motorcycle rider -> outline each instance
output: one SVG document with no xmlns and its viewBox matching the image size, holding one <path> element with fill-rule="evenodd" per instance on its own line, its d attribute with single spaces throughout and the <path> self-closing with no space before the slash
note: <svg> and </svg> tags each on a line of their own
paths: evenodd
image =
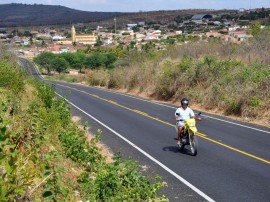
<svg viewBox="0 0 270 202">
<path fill-rule="evenodd" d="M 175 113 L 176 126 L 178 130 L 178 139 L 177 143 L 180 148 L 182 143 L 181 140 L 181 135 L 182 129 L 185 123 L 185 120 L 189 118 L 195 118 L 195 115 L 192 109 L 188 107 L 189 101 L 187 98 L 182 98 L 181 101 L 181 107 L 178 108 Z"/>
</svg>

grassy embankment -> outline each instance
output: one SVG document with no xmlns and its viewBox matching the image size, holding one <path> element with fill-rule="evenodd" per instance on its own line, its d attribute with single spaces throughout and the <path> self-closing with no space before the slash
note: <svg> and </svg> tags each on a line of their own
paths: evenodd
<svg viewBox="0 0 270 202">
<path fill-rule="evenodd" d="M 131 51 L 117 62 L 114 69 L 105 69 L 101 68 L 90 71 L 86 74 L 77 76 L 66 75 L 54 76 L 54 79 L 60 79 L 73 82 L 82 82 L 92 85 L 116 89 L 125 89 L 129 91 L 143 93 L 153 98 L 163 100 L 176 101 L 182 97 L 189 97 L 193 106 L 197 106 L 202 110 L 214 111 L 228 115 L 236 116 L 260 123 L 270 127 L 270 51 L 270 31 L 266 29 L 260 33 L 253 39 L 239 45 L 235 44 L 223 44 L 213 39 L 208 42 L 201 41 L 182 45 L 183 46 L 171 46 L 165 51 L 153 51 L 145 52 Z"/>
<path fill-rule="evenodd" d="M 86 129 L 81 128 L 71 120 L 71 116 L 69 108 L 67 104 L 64 100 L 55 98 L 54 89 L 46 85 L 25 77 L 14 56 L 9 53 L 6 48 L 0 44 L 0 98 L 1 102 L 0 115 L 0 201 L 77 201 L 81 200 L 98 201 L 148 201 L 155 200 L 160 201 L 165 199 L 157 197 L 157 191 L 165 185 L 160 179 L 148 177 L 143 174 L 140 167 L 131 160 L 123 160 L 118 154 L 110 161 L 101 153 L 101 149 L 98 145 L 100 134 L 89 140 Z"/>
</svg>

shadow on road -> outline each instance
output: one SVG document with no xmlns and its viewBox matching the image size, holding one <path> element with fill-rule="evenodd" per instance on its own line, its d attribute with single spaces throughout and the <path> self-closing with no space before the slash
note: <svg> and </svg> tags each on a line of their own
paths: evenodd
<svg viewBox="0 0 270 202">
<path fill-rule="evenodd" d="M 163 151 L 167 151 L 177 153 L 181 153 L 187 155 L 192 156 L 191 151 L 189 149 L 185 149 L 185 148 L 182 150 L 181 151 L 177 145 L 175 146 L 171 146 L 163 147 Z"/>
<path fill-rule="evenodd" d="M 180 152 L 179 147 L 177 146 L 166 146 L 168 147 L 163 147 L 163 151 L 168 151 L 176 153 Z"/>
</svg>

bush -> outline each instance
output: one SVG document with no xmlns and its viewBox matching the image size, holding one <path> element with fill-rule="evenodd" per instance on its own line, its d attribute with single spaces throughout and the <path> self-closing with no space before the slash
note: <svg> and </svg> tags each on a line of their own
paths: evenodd
<svg viewBox="0 0 270 202">
<path fill-rule="evenodd" d="M 157 79 L 157 85 L 155 91 L 156 95 L 161 98 L 166 100 L 170 98 L 174 95 L 175 91 L 170 87 L 173 85 L 171 85 L 173 81 L 174 73 L 171 66 L 173 66 L 173 64 L 169 62 L 166 62 L 161 68 L 161 69 L 160 73 Z"/>
<path fill-rule="evenodd" d="M 35 85 L 37 89 L 38 93 L 38 95 L 41 100 L 44 104 L 46 108 L 51 108 L 53 104 L 55 95 L 55 92 L 53 87 L 49 85 L 42 83 L 38 82 L 34 82 Z"/>
<path fill-rule="evenodd" d="M 24 81 L 24 76 L 22 71 L 16 66 L 11 66 L 11 65 L 8 61 L 2 60 L 0 60 L 0 87 L 8 89 L 12 91 L 16 94 L 23 91 L 24 89 L 25 84 Z"/>
</svg>

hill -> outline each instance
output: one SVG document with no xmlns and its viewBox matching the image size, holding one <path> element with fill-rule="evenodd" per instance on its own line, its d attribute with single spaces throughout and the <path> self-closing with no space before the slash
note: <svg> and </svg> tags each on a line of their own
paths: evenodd
<svg viewBox="0 0 270 202">
<path fill-rule="evenodd" d="M 93 24 L 101 22 L 102 25 L 108 26 L 113 23 L 113 18 L 117 16 L 117 23 L 122 25 L 128 23 L 137 23 L 141 21 L 167 23 L 173 20 L 178 19 L 178 20 L 183 19 L 190 17 L 195 14 L 203 13 L 214 14 L 237 12 L 234 10 L 222 10 L 218 11 L 214 10 L 199 9 L 181 10 L 172 10 L 166 11 L 166 10 L 143 12 L 95 12 L 81 11 L 73 9 L 68 8 L 63 6 L 47 5 L 33 4 L 35 5 L 21 4 L 17 4 L 13 3 L 11 4 L 0 4 L 0 27 L 27 26 L 54 25 L 61 24 L 82 23 L 86 23 Z"/>
<path fill-rule="evenodd" d="M 63 6 L 43 5 L 33 4 L 35 5 L 19 4 L 11 3 L 13 4 L 0 4 L 0 27 L 21 26 L 33 26 L 44 25 L 63 24 L 78 23 L 95 22 L 108 19 L 113 17 L 118 16 L 126 15 L 128 13 L 112 12 L 93 12 L 81 11 L 73 9 L 68 8 Z"/>
<path fill-rule="evenodd" d="M 184 20 L 190 19 L 193 15 L 198 14 L 208 14 L 217 15 L 230 14 L 234 14 L 238 12 L 235 10 L 222 10 L 200 9 L 187 9 L 185 10 L 162 10 L 154 11 L 140 12 L 128 13 L 128 15 L 122 15 L 118 17 L 117 18 L 117 24 L 121 26 L 121 25 L 130 23 L 147 22 L 147 24 L 153 24 L 157 23 L 162 24 L 171 24 L 175 21 L 176 22 L 181 22 Z M 101 20 L 103 21 L 96 23 L 94 22 L 90 23 L 96 26 L 97 25 L 109 26 L 112 25 L 113 19 L 107 19 L 105 20 Z"/>
</svg>

